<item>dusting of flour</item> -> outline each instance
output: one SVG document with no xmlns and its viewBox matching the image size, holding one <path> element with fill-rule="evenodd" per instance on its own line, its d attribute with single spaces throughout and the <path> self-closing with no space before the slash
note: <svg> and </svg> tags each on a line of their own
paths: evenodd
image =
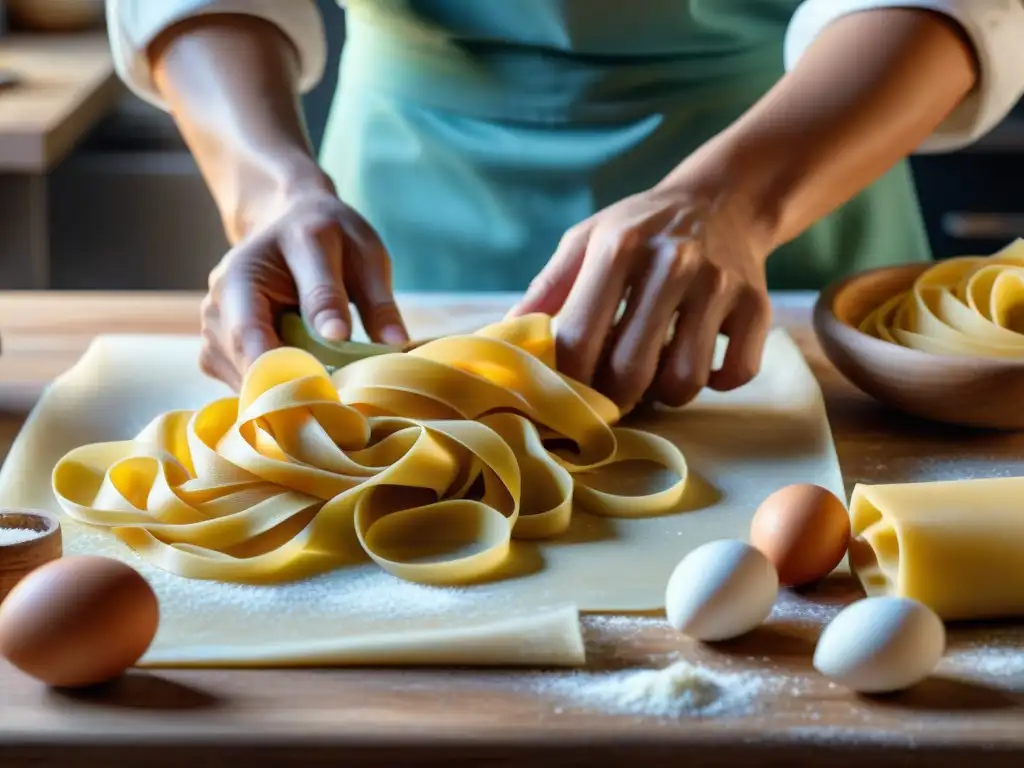
<svg viewBox="0 0 1024 768">
<path fill-rule="evenodd" d="M 680 657 L 675 633 L 662 616 L 586 615 L 580 618 L 591 665 L 613 665 L 612 669 L 593 669 L 562 673 L 527 674 L 515 677 L 519 686 L 554 703 L 556 714 L 571 710 L 598 710 L 608 714 L 666 719 L 724 717 L 737 717 L 751 714 L 764 704 L 764 694 L 778 694 L 788 687 L 786 678 L 775 674 L 757 658 L 750 668 L 734 659 L 717 658 L 714 668 Z M 662 653 L 652 652 L 650 640 L 660 636 L 668 640 Z M 647 641 L 641 651 L 630 640 L 642 635 Z M 795 695 L 800 692 L 789 680 L 788 691 Z M 719 669 L 724 663 L 729 669 Z"/>
<path fill-rule="evenodd" d="M 350 570 L 342 580 L 330 573 L 304 581 L 263 586 L 220 582 L 216 583 L 191 581 L 168 574 L 166 580 L 173 583 L 173 593 L 168 595 L 168 599 L 193 604 L 207 604 L 219 611 L 225 610 L 256 614 L 270 613 L 281 618 L 313 613 L 371 616 L 382 619 L 399 619 L 448 612 L 465 604 L 462 590 L 431 587 L 398 579 L 374 566 Z M 152 580 L 155 575 L 151 572 L 146 575 Z"/>
<path fill-rule="evenodd" d="M 261 585 L 196 580 L 183 578 L 158 568 L 107 535 L 70 522 L 65 524 L 65 550 L 68 554 L 101 553 L 122 559 L 140 572 L 152 586 L 160 602 L 162 615 L 173 620 L 163 622 L 152 647 L 156 651 L 175 644 L 175 636 L 188 638 L 189 644 L 220 643 L 224 626 L 246 627 L 247 631 L 236 636 L 235 645 L 251 647 L 293 643 L 297 638 L 352 634 L 351 617 L 357 617 L 367 631 L 403 631 L 411 620 L 439 624 L 454 613 L 473 613 L 483 610 L 500 611 L 491 591 L 433 587 L 398 579 L 371 563 L 356 565 L 296 582 Z"/>
<path fill-rule="evenodd" d="M 650 669 L 597 673 L 582 673 L 535 678 L 532 687 L 535 692 L 588 708 L 597 708 L 610 713 L 668 718 L 740 715 L 751 712 L 766 681 L 759 673 L 727 673 L 715 671 L 681 660 L 661 669 Z"/>
<path fill-rule="evenodd" d="M 1019 691 L 1024 689 L 1024 628 L 1017 626 L 1005 626 L 953 631 L 950 635 L 947 652 L 940 664 L 939 672 L 957 677 L 971 679 L 988 684 L 997 684 L 1001 687 Z"/>
<path fill-rule="evenodd" d="M 40 533 L 31 529 L 19 528 L 4 528 L 0 527 L 0 546 L 8 546 L 18 544 L 29 541 L 40 536 Z"/>
</svg>

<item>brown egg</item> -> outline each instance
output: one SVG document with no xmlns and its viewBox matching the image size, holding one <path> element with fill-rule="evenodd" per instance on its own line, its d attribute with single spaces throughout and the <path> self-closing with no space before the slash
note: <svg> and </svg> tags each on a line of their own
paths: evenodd
<svg viewBox="0 0 1024 768">
<path fill-rule="evenodd" d="M 776 567 L 781 585 L 791 587 L 803 585 L 824 578 L 836 567 L 846 553 L 850 534 L 850 520 L 843 503 L 828 490 L 812 484 L 798 484 L 785 487 L 768 496 L 756 511 L 751 521 L 750 543 L 764 554 Z"/>
<path fill-rule="evenodd" d="M 21 671 L 51 686 L 76 687 L 98 684 L 114 679 L 136 663 L 146 651 L 155 636 L 159 620 L 158 600 L 148 582 L 133 568 L 117 560 L 95 556 L 69 556 L 49 563 L 31 572 L 17 584 L 0 606 L 0 654 Z"/>
</svg>

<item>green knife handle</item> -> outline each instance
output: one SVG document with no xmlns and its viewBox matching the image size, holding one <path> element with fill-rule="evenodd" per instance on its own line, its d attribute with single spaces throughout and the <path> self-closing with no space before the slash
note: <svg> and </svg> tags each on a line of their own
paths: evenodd
<svg viewBox="0 0 1024 768">
<path fill-rule="evenodd" d="M 334 370 L 367 357 L 403 351 L 399 348 L 382 344 L 349 341 L 341 342 L 329 341 L 320 336 L 310 324 L 303 318 L 298 310 L 290 310 L 281 314 L 278 323 L 278 332 L 282 341 L 286 344 L 306 351 L 313 355 L 330 370 Z"/>
</svg>

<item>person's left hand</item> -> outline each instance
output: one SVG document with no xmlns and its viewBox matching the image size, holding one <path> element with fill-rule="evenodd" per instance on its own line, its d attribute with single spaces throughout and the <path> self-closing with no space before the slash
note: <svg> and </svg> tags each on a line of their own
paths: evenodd
<svg viewBox="0 0 1024 768">
<path fill-rule="evenodd" d="M 725 391 L 747 383 L 758 371 L 771 317 L 764 266 L 769 249 L 738 203 L 721 194 L 714 197 L 675 187 L 657 187 L 623 200 L 599 212 L 566 232 L 556 251 L 509 316 L 538 312 L 558 316 L 557 360 L 560 372 L 597 388 L 628 412 L 643 399 L 677 407 L 688 403 L 706 386 Z M 712 370 L 717 334 L 730 338 L 722 367 Z M 619 318 L 622 301 L 626 308 Z"/>
</svg>

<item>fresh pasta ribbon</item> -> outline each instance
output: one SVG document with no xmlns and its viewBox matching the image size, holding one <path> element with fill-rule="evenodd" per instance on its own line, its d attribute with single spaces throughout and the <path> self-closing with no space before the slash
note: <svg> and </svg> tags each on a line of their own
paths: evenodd
<svg viewBox="0 0 1024 768">
<path fill-rule="evenodd" d="M 1024 240 L 1019 239 L 989 257 L 969 256 L 949 259 L 929 268 L 917 278 L 911 289 L 894 296 L 872 311 L 858 326 L 862 332 L 894 344 L 934 354 L 1012 359 L 1024 357 Z"/>
<path fill-rule="evenodd" d="M 486 327 L 472 334 L 439 338 L 409 352 L 378 355 L 354 362 L 331 374 L 312 354 L 290 346 L 271 350 L 252 363 L 237 396 L 217 400 L 196 411 L 174 411 L 158 416 L 132 440 L 86 445 L 65 454 L 53 471 L 52 486 L 61 508 L 75 521 L 107 530 L 156 566 L 187 578 L 248 582 L 289 579 L 370 559 L 398 578 L 426 584 L 466 584 L 488 577 L 506 561 L 513 539 L 551 539 L 568 530 L 575 506 L 591 514 L 635 518 L 678 511 L 688 478 L 685 456 L 673 443 L 651 433 L 615 426 L 621 414 L 611 400 L 557 372 L 550 317 L 532 315 Z M 669 469 L 677 478 L 669 487 L 646 496 L 616 496 L 592 481 L 611 464 L 641 460 Z"/>
</svg>

